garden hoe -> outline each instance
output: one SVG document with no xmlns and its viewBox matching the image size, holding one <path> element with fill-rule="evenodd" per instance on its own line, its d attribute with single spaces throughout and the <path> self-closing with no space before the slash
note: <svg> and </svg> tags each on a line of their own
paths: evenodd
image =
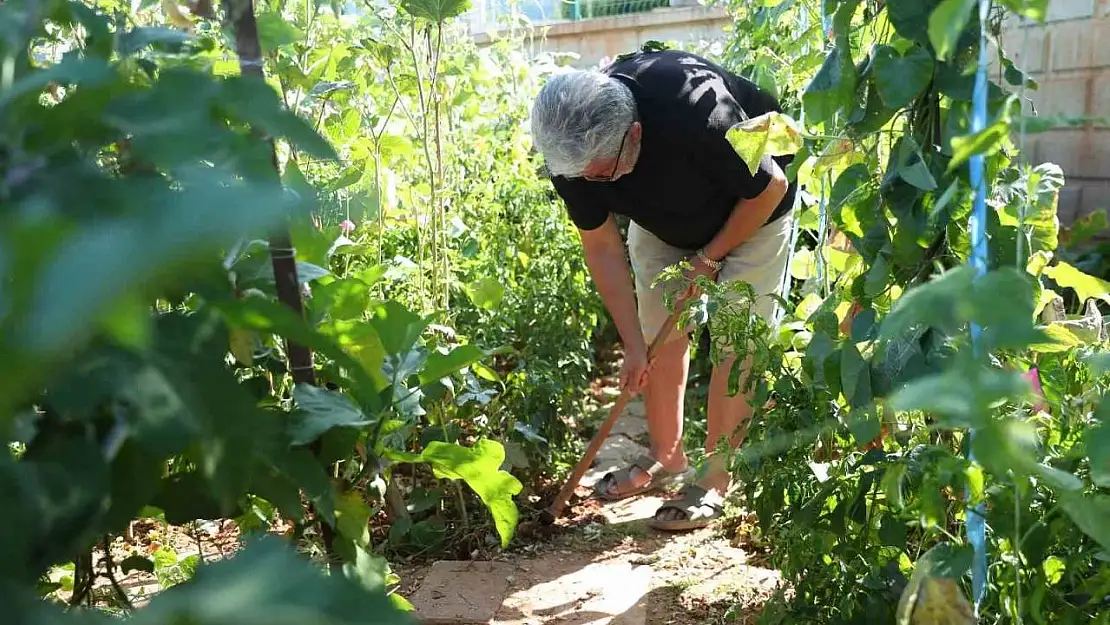
<svg viewBox="0 0 1110 625">
<path fill-rule="evenodd" d="M 622 413 L 631 398 L 627 389 L 622 389 L 621 394 L 611 409 L 609 415 L 593 437 L 583 456 L 558 494 L 551 506 L 541 513 L 540 520 L 542 524 L 549 525 L 559 518 L 573 493 L 577 488 L 586 471 L 590 468 L 601 446 L 607 438 L 616 421 Z M 671 314 L 649 347 L 647 353 L 647 360 L 650 364 L 657 349 L 667 338 L 676 325 L 682 310 L 680 306 L 676 311 Z"/>
</svg>

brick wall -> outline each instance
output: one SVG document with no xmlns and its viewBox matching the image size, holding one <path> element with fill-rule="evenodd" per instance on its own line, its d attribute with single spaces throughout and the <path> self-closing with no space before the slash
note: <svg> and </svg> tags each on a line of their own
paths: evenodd
<svg viewBox="0 0 1110 625">
<path fill-rule="evenodd" d="M 723 42 L 727 39 L 724 27 L 732 23 L 723 7 L 683 6 L 684 2 L 676 1 L 672 7 L 660 8 L 646 12 L 577 21 L 569 21 L 543 25 L 535 29 L 535 52 L 566 52 L 578 54 L 578 58 L 570 64 L 579 67 L 595 66 L 603 59 L 634 51 L 650 40 L 673 41 L 684 46 Z M 481 46 L 491 40 L 489 33 L 477 33 L 474 40 Z"/>
<path fill-rule="evenodd" d="M 1050 0 L 1046 24 L 1023 26 L 1015 19 L 1005 25 L 1001 39 L 1003 47 L 1019 67 L 1031 73 L 1040 86 L 1037 91 L 1026 91 L 1038 114 L 1110 118 L 1110 0 Z M 1025 157 L 1032 163 L 1053 162 L 1063 167 L 1067 182 L 1060 198 L 1059 215 L 1065 225 L 1096 210 L 1110 209 L 1110 126 L 1104 121 L 1030 135 L 1026 139 Z"/>
</svg>

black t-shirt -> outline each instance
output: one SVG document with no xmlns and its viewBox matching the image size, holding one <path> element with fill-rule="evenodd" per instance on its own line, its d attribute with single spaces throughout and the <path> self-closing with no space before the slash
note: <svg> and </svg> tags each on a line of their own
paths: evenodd
<svg viewBox="0 0 1110 625">
<path fill-rule="evenodd" d="M 668 244 L 690 251 L 704 246 L 721 230 L 739 200 L 755 198 L 768 186 L 771 175 L 770 157 L 764 157 L 754 176 L 726 139 L 726 132 L 737 123 L 780 108 L 774 98 L 750 82 L 701 57 L 685 52 L 669 50 L 636 53 L 609 66 L 604 71 L 628 86 L 633 94 L 643 129 L 641 152 L 632 172 L 612 182 L 591 182 L 581 178 L 552 177 L 553 185 L 567 205 L 571 219 L 579 229 L 592 230 L 602 225 L 611 213 L 624 215 Z M 792 182 L 786 195 L 767 222 L 773 221 L 785 215 L 793 205 L 797 184 Z M 785 170 L 793 156 L 773 158 Z"/>
</svg>

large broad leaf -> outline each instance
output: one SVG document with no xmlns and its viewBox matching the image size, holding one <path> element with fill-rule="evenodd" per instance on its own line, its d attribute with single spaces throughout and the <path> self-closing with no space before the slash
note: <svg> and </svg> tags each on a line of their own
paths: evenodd
<svg viewBox="0 0 1110 625">
<path fill-rule="evenodd" d="M 99 316 L 123 295 L 145 286 L 154 285 L 191 260 L 198 259 L 241 236 L 254 234 L 281 221 L 288 205 L 277 185 L 253 185 L 234 180 L 232 174 L 211 168 L 189 172 L 181 190 L 153 189 L 143 200 L 159 210 L 118 218 L 106 216 L 76 234 L 72 240 L 62 241 L 37 279 L 36 298 L 25 326 L 19 329 L 19 336 L 27 348 L 47 357 L 56 350 L 69 350 L 91 331 Z"/>
<path fill-rule="evenodd" d="M 1110 496 L 1100 494 L 1085 496 L 1075 493 L 1068 493 L 1060 496 L 1060 505 L 1080 530 L 1092 538 L 1105 550 L 1110 550 L 1110 524 L 1106 523 L 1110 515 Z"/>
<path fill-rule="evenodd" d="M 812 124 L 828 121 L 840 110 L 852 102 L 858 80 L 857 71 L 845 40 L 829 54 L 821 68 L 807 87 L 803 95 L 803 101 L 807 122 Z"/>
<path fill-rule="evenodd" d="M 940 543 L 921 556 L 915 564 L 913 574 L 903 590 L 897 607 L 896 620 L 897 625 L 912 625 L 926 623 L 966 624 L 975 622 L 972 607 L 957 583 L 972 567 L 974 552 L 970 545 L 956 545 L 949 543 Z"/>
<path fill-rule="evenodd" d="M 420 380 L 422 385 L 436 381 L 478 361 L 485 355 L 483 351 L 474 345 L 462 345 L 445 354 L 437 352 L 430 353 L 419 375 Z"/>
<path fill-rule="evenodd" d="M 969 21 L 971 12 L 978 4 L 978 0 L 943 0 L 929 17 L 928 26 L 928 36 L 937 54 L 938 59 L 947 60 L 951 52 L 955 50 L 958 39 Z"/>
<path fill-rule="evenodd" d="M 221 86 L 220 103 L 227 107 L 238 117 L 252 126 L 273 136 L 283 137 L 302 150 L 321 159 L 338 160 L 338 156 L 329 142 L 316 132 L 306 120 L 285 108 L 274 88 L 261 79 L 251 76 L 237 76 L 225 79 Z"/>
<path fill-rule="evenodd" d="M 362 405 L 374 413 L 382 408 L 382 402 L 377 392 L 383 387 L 370 373 L 363 364 L 353 358 L 331 339 L 319 333 L 284 305 L 268 299 L 255 297 L 242 300 L 210 302 L 209 305 L 216 307 L 229 323 L 254 330 L 274 333 L 326 355 L 343 367 L 353 383 L 349 389 Z M 373 366 L 381 367 L 381 359 L 376 359 Z"/>
<path fill-rule="evenodd" d="M 888 0 L 887 5 L 888 18 L 897 32 L 903 36 L 922 44 L 929 43 L 928 30 L 929 17 L 939 4 L 941 0 Z"/>
<path fill-rule="evenodd" d="M 470 6 L 469 0 L 402 0 L 401 5 L 404 10 L 414 18 L 423 19 L 436 24 L 441 24 L 466 12 Z"/>
<path fill-rule="evenodd" d="M 960 369 L 953 369 L 941 374 L 930 376 L 913 381 L 890 397 L 890 407 L 897 411 L 922 411 L 935 414 L 943 418 L 947 427 L 980 427 L 992 408 L 1005 400 L 1023 398 L 1031 393 L 1030 383 L 1020 374 L 978 367 Z"/>
<path fill-rule="evenodd" d="M 292 444 L 301 445 L 309 444 L 331 429 L 337 427 L 362 427 L 370 424 L 356 404 L 341 393 L 305 384 L 297 384 L 293 391 L 293 398 L 299 410 L 294 412 L 290 417 L 289 433 Z"/>
<path fill-rule="evenodd" d="M 519 514 L 512 497 L 521 492 L 523 485 L 515 477 L 500 469 L 505 460 L 505 450 L 501 444 L 493 440 L 481 439 L 471 448 L 436 441 L 430 442 L 421 455 L 422 459 L 431 465 L 437 477 L 449 479 L 462 479 L 475 491 L 490 510 L 503 547 L 507 547 L 514 534 Z"/>
<path fill-rule="evenodd" d="M 800 127 L 791 117 L 773 111 L 740 123 L 728 130 L 726 137 L 736 152 L 747 165 L 752 175 L 756 172 L 764 156 L 794 155 L 802 148 L 803 140 Z"/>
<path fill-rule="evenodd" d="M 922 46 L 913 46 L 901 55 L 895 48 L 882 44 L 876 48 L 874 61 L 875 83 L 880 96 L 887 107 L 899 109 L 907 105 L 927 87 L 932 78 L 934 65 L 931 55 Z"/>
<path fill-rule="evenodd" d="M 317 566 L 302 558 L 278 539 L 267 537 L 247 544 L 235 557 L 199 568 L 193 580 L 157 594 L 146 608 L 136 611 L 128 621 L 136 625 L 163 625 L 167 623 L 191 623 L 197 625 L 229 625 L 233 623 L 266 623 L 270 625 L 302 625 L 306 623 L 327 623 L 331 625 L 407 625 L 413 622 L 405 613 L 395 608 L 387 596 L 384 587 L 370 590 L 365 585 L 342 576 L 324 574 Z"/>
<path fill-rule="evenodd" d="M 1060 286 L 1073 289 L 1081 302 L 1085 302 L 1089 299 L 1098 298 L 1110 304 L 1110 282 L 1085 273 L 1065 262 L 1060 262 L 1055 265 L 1044 269 L 1044 275 L 1055 281 Z"/>
<path fill-rule="evenodd" d="M 906 292 L 897 302 L 891 312 L 882 322 L 881 337 L 888 338 L 897 336 L 916 326 L 927 326 L 939 329 L 950 335 L 960 331 L 970 322 L 978 323 L 983 329 L 981 344 L 988 349 L 1023 347 L 1035 341 L 1048 340 L 1043 333 L 1035 330 L 1032 317 L 1035 306 L 1033 283 L 1028 275 L 1009 267 L 989 272 L 977 280 L 971 266 L 963 266 L 947 273 L 931 282 Z M 998 306 L 999 301 L 1007 302 L 1007 306 Z"/>
<path fill-rule="evenodd" d="M 1008 125 L 1003 121 L 997 121 L 979 132 L 963 136 L 956 136 L 951 139 L 951 147 L 954 154 L 948 166 L 948 172 L 952 172 L 967 162 L 972 156 L 979 155 L 988 156 L 993 154 L 999 150 L 1008 137 Z"/>
<path fill-rule="evenodd" d="M 273 52 L 280 48 L 297 42 L 303 39 L 304 35 L 295 25 L 281 15 L 280 11 L 271 10 L 258 13 L 256 19 L 260 42 L 264 50 L 268 52 Z"/>
<path fill-rule="evenodd" d="M 409 351 L 420 337 L 427 324 L 427 320 L 407 309 L 401 303 L 390 300 L 378 307 L 374 312 L 370 322 L 376 331 L 387 354 L 391 356 L 398 356 Z"/>
</svg>

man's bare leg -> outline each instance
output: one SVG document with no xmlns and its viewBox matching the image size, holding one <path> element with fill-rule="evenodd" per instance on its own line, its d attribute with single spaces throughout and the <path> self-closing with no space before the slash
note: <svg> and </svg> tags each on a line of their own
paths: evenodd
<svg viewBox="0 0 1110 625">
<path fill-rule="evenodd" d="M 684 335 L 680 338 L 673 338 L 659 347 L 650 370 L 644 400 L 652 449 L 651 454 L 667 471 L 677 472 L 686 468 L 687 462 L 682 442 L 684 401 L 689 365 L 689 341 Z M 639 469 L 634 469 L 627 482 L 613 484 L 608 491 L 614 495 L 644 486 L 650 481 L 649 476 Z"/>
<path fill-rule="evenodd" d="M 729 439 L 731 449 L 735 449 L 742 443 L 747 431 L 747 425 L 753 413 L 747 393 L 739 392 L 733 396 L 728 395 L 728 379 L 736 357 L 728 357 L 713 369 L 708 394 L 706 451 L 708 455 L 708 464 L 706 474 L 697 484 L 708 490 L 712 490 L 723 496 L 729 488 L 731 479 L 726 462 L 727 454 L 714 455 L 718 442 L 723 438 Z M 664 508 L 657 513 L 656 518 L 664 521 L 681 520 L 685 518 L 685 513 L 671 508 Z M 741 383 L 750 367 L 750 359 L 743 363 Z"/>
</svg>

